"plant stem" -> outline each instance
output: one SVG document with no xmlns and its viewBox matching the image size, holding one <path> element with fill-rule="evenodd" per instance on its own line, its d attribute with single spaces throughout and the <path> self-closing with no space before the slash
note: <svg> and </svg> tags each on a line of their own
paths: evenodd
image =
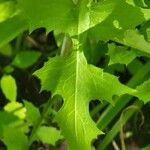
<svg viewBox="0 0 150 150">
<path fill-rule="evenodd" d="M 98 150 L 105 150 L 108 145 L 117 134 L 120 130 L 123 124 L 125 124 L 132 116 L 135 112 L 137 110 L 133 109 L 125 113 L 123 120 L 119 119 L 115 124 L 110 131 L 106 136 L 102 142 L 100 144 L 97 149 Z M 134 104 L 135 107 L 141 108 L 143 105 L 143 103 L 141 101 L 137 100 Z"/>
<path fill-rule="evenodd" d="M 120 134 L 121 146 L 121 150 L 126 150 L 125 142 L 124 139 L 124 135 L 123 128 L 122 126 L 120 130 Z"/>
<path fill-rule="evenodd" d="M 33 141 L 36 133 L 40 126 L 47 114 L 54 100 L 54 98 L 50 98 L 44 108 L 40 118 L 39 118 L 33 128 L 30 136 L 29 137 L 29 143 L 28 141 L 27 150 L 29 148 Z"/>
<path fill-rule="evenodd" d="M 91 110 L 91 113 L 90 111 L 91 116 L 93 116 L 107 106 L 108 104 L 109 103 L 105 102 L 100 104 L 96 106 L 95 107 L 95 108 Z"/>
<path fill-rule="evenodd" d="M 16 56 L 21 49 L 21 44 L 23 35 L 21 34 L 17 36 L 19 37 L 16 38 L 15 48 L 14 46 L 12 57 L 13 58 Z"/>
</svg>

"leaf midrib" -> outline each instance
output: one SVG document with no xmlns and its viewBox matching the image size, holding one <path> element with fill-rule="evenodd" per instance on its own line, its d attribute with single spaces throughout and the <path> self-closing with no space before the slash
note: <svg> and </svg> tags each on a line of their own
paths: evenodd
<svg viewBox="0 0 150 150">
<path fill-rule="evenodd" d="M 77 119 L 76 121 L 77 117 L 77 110 L 78 106 L 77 108 L 78 94 L 78 85 L 79 77 L 78 79 L 79 73 L 79 54 L 78 53 L 80 52 L 76 52 L 76 63 L 75 70 L 76 68 L 75 81 L 75 100 L 74 98 L 75 102 L 75 117 L 74 115 L 75 119 L 74 117 L 75 123 L 75 135 L 77 140 L 78 140 L 78 136 L 77 125 Z"/>
</svg>

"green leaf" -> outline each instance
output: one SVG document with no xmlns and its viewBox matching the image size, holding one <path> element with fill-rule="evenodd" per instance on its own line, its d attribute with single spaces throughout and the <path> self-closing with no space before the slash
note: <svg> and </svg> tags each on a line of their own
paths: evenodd
<svg viewBox="0 0 150 150">
<path fill-rule="evenodd" d="M 137 54 L 132 50 L 127 50 L 127 48 L 122 46 L 117 46 L 114 44 L 110 44 L 108 45 L 109 49 L 108 54 L 110 57 L 109 65 L 115 64 L 116 63 L 125 64 L 127 65 L 136 58 Z"/>
<path fill-rule="evenodd" d="M 116 77 L 107 73 L 104 73 L 102 69 L 87 64 L 86 60 L 82 52 L 78 51 L 76 52 L 72 52 L 72 55 L 68 57 L 60 57 L 50 58 L 48 62 L 44 66 L 43 68 L 35 72 L 35 75 L 41 79 L 42 89 L 53 91 L 53 95 L 60 94 L 64 99 L 64 103 L 61 109 L 57 114 L 56 118 L 62 130 L 62 133 L 67 140 L 68 141 L 69 149 L 74 150 L 78 149 L 82 149 L 91 150 L 91 141 L 103 132 L 99 131 L 89 114 L 89 104 L 90 100 L 95 99 L 106 100 L 113 103 L 112 98 L 115 95 L 121 95 L 127 93 L 132 93 L 136 91 L 121 84 Z"/>
<path fill-rule="evenodd" d="M 4 46 L 0 48 L 0 53 L 6 56 L 11 56 L 12 52 L 12 49 L 10 45 L 8 44 L 6 45 L 4 45 Z"/>
<path fill-rule="evenodd" d="M 150 9 L 148 8 L 141 8 L 141 12 L 143 13 L 146 20 L 149 20 L 150 18 Z"/>
<path fill-rule="evenodd" d="M 15 79 L 10 75 L 4 75 L 1 80 L 1 87 L 2 91 L 7 99 L 10 101 L 16 101 L 17 95 L 17 87 Z"/>
<path fill-rule="evenodd" d="M 112 40 L 139 50 L 141 52 L 145 54 L 146 53 L 150 54 L 150 45 L 136 30 L 136 27 L 146 20 L 143 13 L 140 8 L 140 7 L 130 5 L 124 1 L 120 0 L 113 0 L 117 2 L 116 3 L 115 7 L 112 13 L 101 23 L 97 25 L 90 30 L 89 29 L 89 34 L 93 37 L 94 37 L 98 40 L 104 40 L 109 41 L 107 40 Z"/>
<path fill-rule="evenodd" d="M 140 97 L 141 100 L 145 102 L 143 103 L 146 103 L 150 101 L 150 91 L 149 93 L 150 89 L 150 79 L 146 81 L 145 82 L 138 86 L 137 86 L 136 90 L 137 88 L 137 92 L 136 96 Z"/>
<path fill-rule="evenodd" d="M 12 67 L 14 66 L 8 65 L 4 68 L 4 72 L 7 74 L 11 74 L 14 70 L 16 68 Z"/>
<path fill-rule="evenodd" d="M 150 42 L 150 30 L 149 26 L 146 30 L 146 33 L 147 41 Z"/>
<path fill-rule="evenodd" d="M 133 29 L 138 25 L 142 23 L 145 19 L 144 16 L 139 7 L 134 6 L 130 5 L 124 1 L 120 0 L 112 0 L 115 4 L 115 8 L 114 8 L 112 13 L 101 23 L 96 26 L 92 29 L 92 32 L 94 32 L 95 36 L 99 37 L 102 39 L 114 38 L 122 36 L 123 32 L 127 30 L 128 29 Z M 108 0 L 106 1 L 109 1 L 110 4 L 110 1 Z M 100 33 L 102 34 L 97 34 Z"/>
<path fill-rule="evenodd" d="M 134 0 L 135 4 L 138 6 L 143 7 L 147 7 L 146 2 L 145 4 L 145 0 Z"/>
<path fill-rule="evenodd" d="M 8 128 L 8 126 L 12 126 L 13 127 L 17 125 L 18 126 L 22 124 L 24 122 L 21 120 L 16 116 L 15 116 L 11 113 L 9 113 L 4 111 L 0 111 L 0 137 L 3 137 L 3 134 L 4 130 Z"/>
<path fill-rule="evenodd" d="M 13 1 L 6 1 L 2 3 L 0 3 L 0 22 L 2 22 L 9 18 L 9 17 L 13 16 L 16 10 L 16 3 Z"/>
<path fill-rule="evenodd" d="M 84 52 L 84 54 L 86 58 L 88 63 L 90 64 L 97 65 L 99 62 L 101 58 L 105 56 L 108 50 L 108 47 L 106 42 L 100 41 L 97 42 L 97 41 L 88 36 L 84 38 L 86 39 L 82 42 L 82 48 Z"/>
<path fill-rule="evenodd" d="M 36 134 L 37 138 L 44 143 L 55 145 L 57 141 L 63 138 L 60 133 L 60 131 L 59 131 L 55 128 L 51 127 L 41 126 L 38 130 Z"/>
<path fill-rule="evenodd" d="M 12 65 L 17 67 L 20 68 L 25 68 L 29 67 L 35 63 L 39 58 L 41 54 L 40 52 L 32 51 L 22 51 L 18 53 L 17 54 L 12 63 Z"/>
<path fill-rule="evenodd" d="M 14 17 L 13 17 L 1 23 L 0 24 L 0 47 L 4 46 L 5 45 L 12 40 L 18 35 L 23 32 L 23 31 L 27 29 L 27 25 L 26 21 L 23 18 L 16 16 Z"/>
<path fill-rule="evenodd" d="M 145 0 L 126 0 L 127 3 L 134 6 L 147 7 L 146 3 L 145 5 Z"/>
<path fill-rule="evenodd" d="M 26 115 L 26 108 L 24 108 L 22 104 L 17 102 L 12 102 L 8 103 L 6 106 L 5 104 L 4 110 L 8 112 L 12 112 L 13 114 L 17 116 L 21 119 L 24 119 Z"/>
<path fill-rule="evenodd" d="M 31 103 L 27 101 L 24 101 L 25 107 L 27 110 L 26 114 L 26 118 L 29 122 L 33 124 L 33 125 L 37 123 L 37 121 L 40 117 L 40 113 L 38 109 L 39 108 L 37 108 Z"/>
<path fill-rule="evenodd" d="M 21 129 L 16 127 L 17 128 L 7 128 L 4 133 L 4 135 L 3 142 L 7 145 L 7 149 L 10 150 L 24 150 L 26 149 L 27 141 L 27 137 Z"/>
<path fill-rule="evenodd" d="M 126 46 L 128 46 L 135 49 L 139 54 L 148 55 L 146 56 L 150 57 L 150 43 L 145 40 L 144 36 L 140 34 L 135 30 L 130 30 L 122 31 L 124 30 L 112 32 L 111 29 L 114 30 L 111 28 L 109 28 L 108 31 L 107 30 L 105 35 L 105 32 L 103 35 L 103 33 L 105 30 L 106 29 L 101 28 L 97 33 L 100 33 L 96 35 L 96 33 L 96 31 L 93 32 L 92 35 L 93 36 L 98 39 L 109 40 L 113 40 L 117 42 Z M 101 37 L 97 35 L 99 35 L 101 32 Z M 106 34 L 107 34 L 109 35 L 107 36 Z M 94 33 L 95 35 L 93 35 Z M 105 37 L 106 36 L 106 39 Z"/>
<path fill-rule="evenodd" d="M 150 53 L 150 43 L 145 40 L 144 36 L 139 34 L 137 31 L 131 30 L 127 30 L 124 35 L 123 41 L 120 40 L 120 42 L 124 44 L 139 50 L 141 52 L 145 53 L 149 55 Z"/>
<path fill-rule="evenodd" d="M 56 0 L 50 0 L 52 1 L 46 0 L 42 0 L 44 1 L 38 0 L 25 0 L 27 1 L 22 0 L 18 0 L 19 6 L 20 6 L 20 10 L 22 10 L 22 14 L 28 21 L 30 26 L 30 30 L 32 30 L 39 27 L 45 27 L 49 31 L 54 30 L 58 30 L 61 32 L 65 32 L 71 34 L 69 35 L 74 35 L 79 34 L 85 31 L 99 23 L 106 19 L 110 14 L 112 11 L 114 7 L 114 2 L 110 3 L 112 1 L 95 3 L 89 0 Z M 34 15 L 37 14 L 39 15 Z"/>
<path fill-rule="evenodd" d="M 142 150 L 149 150 L 150 148 L 150 144 L 149 144 L 144 147 L 140 149 Z"/>
</svg>

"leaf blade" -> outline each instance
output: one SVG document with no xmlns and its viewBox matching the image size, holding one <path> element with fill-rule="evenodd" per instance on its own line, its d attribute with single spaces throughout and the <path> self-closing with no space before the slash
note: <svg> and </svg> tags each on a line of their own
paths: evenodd
<svg viewBox="0 0 150 150">
<path fill-rule="evenodd" d="M 3 92 L 8 100 L 14 102 L 12 101 L 16 101 L 17 95 L 17 87 L 15 79 L 10 75 L 4 75 L 1 80 L 1 87 Z"/>
<path fill-rule="evenodd" d="M 42 83 L 42 89 L 51 90 L 53 95 L 58 94 L 62 96 L 64 100 L 64 104 L 56 116 L 56 119 L 61 127 L 63 136 L 67 139 L 70 150 L 79 149 L 84 149 L 91 150 L 91 141 L 99 135 L 103 133 L 96 127 L 96 125 L 89 115 L 89 103 L 91 99 L 104 99 L 112 103 L 112 98 L 113 94 L 120 95 L 127 93 L 132 93 L 136 91 L 121 84 L 116 77 L 107 73 L 104 73 L 102 69 L 87 64 L 86 60 L 82 52 L 78 51 L 74 51 L 69 57 L 59 57 L 52 58 L 45 64 L 43 68 L 35 72 L 35 75 L 41 79 Z M 114 85 L 111 84 L 113 81 Z"/>
</svg>

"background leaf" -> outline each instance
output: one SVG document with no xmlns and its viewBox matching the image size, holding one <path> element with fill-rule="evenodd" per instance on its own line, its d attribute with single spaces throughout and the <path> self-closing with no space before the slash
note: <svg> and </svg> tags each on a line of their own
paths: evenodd
<svg viewBox="0 0 150 150">
<path fill-rule="evenodd" d="M 137 96 L 140 97 L 140 99 L 144 101 L 146 103 L 150 101 L 150 91 L 149 93 L 150 85 L 150 79 L 146 81 L 141 84 L 142 85 L 137 86 L 137 91 L 138 89 Z"/>
<path fill-rule="evenodd" d="M 18 35 L 27 29 L 27 22 L 22 18 L 17 16 L 13 16 L 15 17 L 10 18 L 5 21 L 1 23 L 0 24 L 0 47 L 1 47 L 5 45 L 12 40 Z"/>
<path fill-rule="evenodd" d="M 15 128 L 7 128 L 7 130 L 5 130 L 4 135 L 4 136 L 3 140 L 5 144 L 6 144 L 8 149 L 11 150 L 24 150 L 26 149 L 27 141 L 27 136 L 23 133 L 21 129 Z"/>
<path fill-rule="evenodd" d="M 38 139 L 44 143 L 55 145 L 57 141 L 63 138 L 60 133 L 60 131 L 55 128 L 51 127 L 41 126 L 38 130 L 36 134 Z"/>
<path fill-rule="evenodd" d="M 4 75 L 1 79 L 1 88 L 6 98 L 10 101 L 16 101 L 17 95 L 17 87 L 15 79 L 10 75 Z"/>
<path fill-rule="evenodd" d="M 12 17 L 15 13 L 16 9 L 16 5 L 14 1 L 6 1 L 4 2 L 0 2 L 0 22 L 2 22 L 9 18 L 10 17 Z"/>
<path fill-rule="evenodd" d="M 10 112 L 11 114 L 11 112 L 15 115 L 19 117 L 20 119 L 24 119 L 26 116 L 26 108 L 24 108 L 22 104 L 17 102 L 12 102 L 8 103 L 7 105 L 5 105 L 4 109 L 6 112 Z"/>
<path fill-rule="evenodd" d="M 110 44 L 108 45 L 109 51 L 108 49 L 108 54 L 110 57 L 109 65 L 115 64 L 116 63 L 125 64 L 127 65 L 137 57 L 137 54 L 132 50 L 134 49 L 128 50 L 127 51 L 127 47 L 119 46 L 114 45 L 116 44 Z"/>
<path fill-rule="evenodd" d="M 24 101 L 25 107 L 27 110 L 26 114 L 26 118 L 29 122 L 33 124 L 33 125 L 36 124 L 37 121 L 40 117 L 40 113 L 38 109 L 39 108 L 37 108 L 31 103 L 27 101 Z"/>
<path fill-rule="evenodd" d="M 29 67 L 35 63 L 39 58 L 41 54 L 40 52 L 32 51 L 22 51 L 18 53 L 17 54 L 12 63 L 12 65 L 17 67 L 20 68 L 25 68 Z"/>
</svg>

